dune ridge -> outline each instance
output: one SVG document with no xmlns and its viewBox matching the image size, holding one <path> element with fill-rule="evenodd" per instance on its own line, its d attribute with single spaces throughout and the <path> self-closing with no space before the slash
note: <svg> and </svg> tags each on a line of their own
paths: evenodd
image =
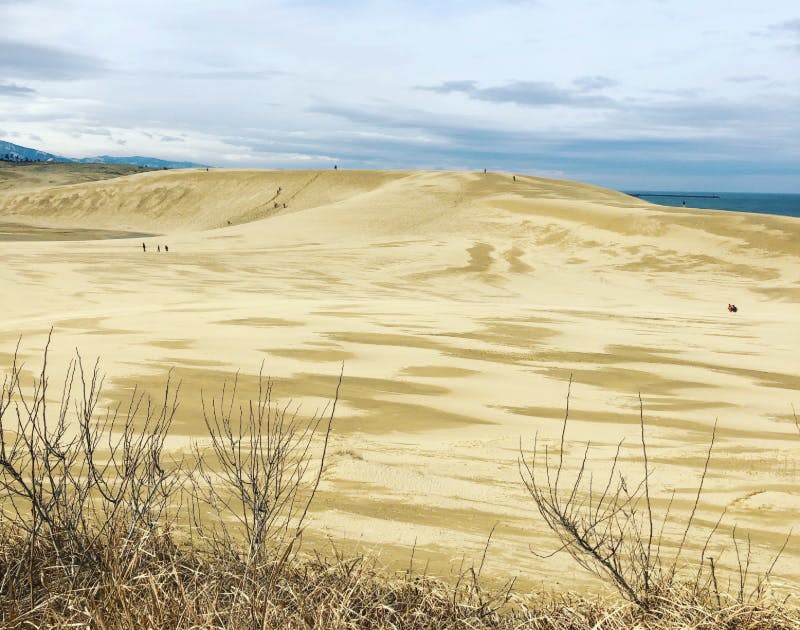
<svg viewBox="0 0 800 630">
<path fill-rule="evenodd" d="M 146 172 L 112 180 L 68 184 L 18 193 L 6 193 L 1 212 L 37 223 L 58 222 L 63 225 L 86 225 L 151 231 L 200 230 L 225 226 L 229 220 L 235 224 L 267 218 L 280 213 L 286 203 L 293 211 L 332 203 L 376 187 L 393 175 L 374 173 L 367 174 L 357 173 L 349 177 L 344 174 L 313 171 L 224 171 L 203 169 Z"/>
</svg>

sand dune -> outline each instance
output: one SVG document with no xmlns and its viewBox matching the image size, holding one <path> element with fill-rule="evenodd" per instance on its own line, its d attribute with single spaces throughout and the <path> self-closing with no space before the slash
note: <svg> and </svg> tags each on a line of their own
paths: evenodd
<svg viewBox="0 0 800 630">
<path fill-rule="evenodd" d="M 78 183 L 102 180 L 148 171 L 152 169 L 132 165 L 122 164 L 74 163 L 26 163 L 22 164 L 0 161 L 0 191 L 11 192 L 31 191 Z"/>
<path fill-rule="evenodd" d="M 200 230 L 259 220 L 283 213 L 285 204 L 290 212 L 334 203 L 374 189 L 384 181 L 400 175 L 373 173 L 357 173 L 348 177 L 326 172 L 207 171 L 203 169 L 194 171 L 158 171 L 143 173 L 118 180 L 106 180 L 83 184 L 74 184 L 7 194 L 0 209 L 3 214 L 38 224 L 56 223 L 62 226 L 86 226 L 154 232 Z"/>
<path fill-rule="evenodd" d="M 334 171 L 158 171 L 101 181 L 44 187 L 0 189 L 0 218 L 3 310 L 0 355 L 7 358 L 22 334 L 22 353 L 34 365 L 48 328 L 55 327 L 53 366 L 75 351 L 102 356 L 109 398 L 122 398 L 136 382 L 156 393 L 172 367 L 184 385 L 173 445 L 202 433 L 195 393 L 217 389 L 239 369 L 244 391 L 252 391 L 261 361 L 276 380 L 276 395 L 294 399 L 310 412 L 331 397 L 343 361 L 345 375 L 330 466 L 316 507 L 311 538 L 382 550 L 385 560 L 405 566 L 414 541 L 418 560 L 440 573 L 481 552 L 491 526 L 498 524 L 485 570 L 496 575 L 516 573 L 533 583 L 564 569 L 564 559 L 545 560 L 530 553 L 529 544 L 543 552 L 555 548 L 518 480 L 518 440 L 558 437 L 569 378 L 572 374 L 573 455 L 588 438 L 598 445 L 601 469 L 610 446 L 627 437 L 626 459 L 637 462 L 638 391 L 643 399 L 660 504 L 674 491 L 678 515 L 690 505 L 712 424 L 719 418 L 719 434 L 701 517 L 711 522 L 722 508 L 761 545 L 773 545 L 795 523 L 800 440 L 792 418 L 800 361 L 800 222 L 790 218 L 658 207 L 620 193 L 582 184 L 503 174 Z M 800 548 L 794 543 L 776 573 L 800 579 Z M 147 238 L 109 239 L 100 230 L 154 234 Z M 66 241 L 64 231 L 94 230 L 94 240 Z M 726 312 L 729 301 L 740 306 L 736 316 Z M 169 254 L 155 252 L 156 245 L 169 245 Z M 18 236 L 36 232 L 36 241 Z"/>
</svg>

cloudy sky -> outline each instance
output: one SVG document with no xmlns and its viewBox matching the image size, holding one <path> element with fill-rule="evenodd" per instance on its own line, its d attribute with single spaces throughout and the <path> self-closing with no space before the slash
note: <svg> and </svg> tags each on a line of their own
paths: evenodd
<svg viewBox="0 0 800 630">
<path fill-rule="evenodd" d="M 0 139 L 67 156 L 143 155 L 230 167 L 383 168 L 490 169 L 577 179 L 621 189 L 800 192 L 800 5 L 794 0 L 494 0 L 391 1 L 149 0 L 0 0 Z"/>
</svg>

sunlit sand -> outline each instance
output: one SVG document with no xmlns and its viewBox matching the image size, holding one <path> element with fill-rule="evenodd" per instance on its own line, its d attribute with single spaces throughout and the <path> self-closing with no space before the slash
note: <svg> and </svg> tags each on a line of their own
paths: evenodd
<svg viewBox="0 0 800 630">
<path fill-rule="evenodd" d="M 76 184 L 75 177 L 0 179 L 0 356 L 6 363 L 21 336 L 20 353 L 34 373 L 48 332 L 53 327 L 50 363 L 57 369 L 79 350 L 83 357 L 101 357 L 108 401 L 124 399 L 136 383 L 157 396 L 169 373 L 181 383 L 181 402 L 170 443 L 175 449 L 205 433 L 199 393 L 214 395 L 239 372 L 241 394 L 252 395 L 260 368 L 275 380 L 275 394 L 311 414 L 332 399 L 342 366 L 344 375 L 327 467 L 305 542 L 378 554 L 390 567 L 407 567 L 413 546 L 416 566 L 445 576 L 479 559 L 494 525 L 485 573 L 560 588 L 575 588 L 586 579 L 565 556 L 538 557 L 557 548 L 520 481 L 517 463 L 521 446 L 528 453 L 536 432 L 542 440 L 558 439 L 571 377 L 568 467 L 577 466 L 587 440 L 597 445 L 597 470 L 605 468 L 610 447 L 624 438 L 623 459 L 639 462 L 639 397 L 641 392 L 657 507 L 662 514 L 672 493 L 678 519 L 693 501 L 715 419 L 719 427 L 698 520 L 712 524 L 726 508 L 725 522 L 752 531 L 754 545 L 776 551 L 797 519 L 800 442 L 791 407 L 800 410 L 800 221 L 792 218 L 658 207 L 613 191 L 576 183 L 497 173 L 200 170 L 151 172 Z M 800 546 L 792 542 L 774 572 L 784 580 L 800 580 Z M 699 553 L 703 540 L 690 540 L 691 551 Z"/>
</svg>

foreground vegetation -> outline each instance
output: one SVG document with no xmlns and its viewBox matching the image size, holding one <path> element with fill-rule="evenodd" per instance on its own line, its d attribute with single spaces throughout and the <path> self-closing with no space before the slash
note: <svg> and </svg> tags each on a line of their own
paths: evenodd
<svg viewBox="0 0 800 630">
<path fill-rule="evenodd" d="M 530 458 L 520 457 L 522 480 L 541 516 L 578 563 L 609 580 L 620 593 L 618 598 L 514 593 L 511 586 L 494 590 L 483 587 L 480 566 L 467 569 L 454 585 L 410 572 L 390 576 L 368 558 L 302 554 L 299 547 L 305 521 L 321 478 L 338 394 L 324 411 L 306 420 L 273 401 L 271 383 L 264 379 L 257 399 L 239 403 L 235 382 L 203 405 L 208 441 L 177 457 L 163 448 L 179 401 L 179 388 L 168 382 L 162 399 L 156 404 L 135 391 L 127 405 L 108 412 L 99 409 L 102 381 L 97 364 L 87 369 L 79 356 L 68 367 L 59 406 L 50 401 L 46 351 L 38 378 L 23 384 L 24 369 L 15 358 L 0 389 L 0 618 L 4 627 L 191 628 L 582 628 L 672 627 L 779 628 L 800 626 L 798 609 L 769 597 L 769 570 L 751 578 L 748 563 L 741 565 L 739 589 L 720 591 L 713 565 L 688 580 L 676 569 L 684 543 L 669 558 L 662 548 L 650 498 L 646 443 L 642 421 L 643 481 L 626 484 L 614 465 L 601 493 L 585 486 L 587 456 L 569 484 L 563 478 L 564 431 L 556 461 L 536 447 Z M 693 511 L 684 530 L 684 541 L 692 526 Z"/>
<path fill-rule="evenodd" d="M 131 550 L 123 554 L 113 547 L 88 550 L 69 567 L 62 565 L 49 540 L 39 541 L 33 551 L 34 591 L 28 589 L 29 540 L 9 537 L 4 527 L 0 548 L 3 576 L 1 611 L 3 627 L 183 628 L 563 628 L 776 628 L 797 627 L 800 621 L 796 611 L 775 605 L 725 603 L 719 604 L 687 589 L 664 593 L 661 602 L 646 612 L 632 603 L 575 596 L 521 596 L 482 592 L 477 581 L 455 586 L 421 576 L 388 577 L 364 558 L 292 558 L 284 562 L 274 558 L 257 563 L 246 563 L 233 549 L 227 556 L 179 546 L 166 534 L 138 538 Z"/>
</svg>

